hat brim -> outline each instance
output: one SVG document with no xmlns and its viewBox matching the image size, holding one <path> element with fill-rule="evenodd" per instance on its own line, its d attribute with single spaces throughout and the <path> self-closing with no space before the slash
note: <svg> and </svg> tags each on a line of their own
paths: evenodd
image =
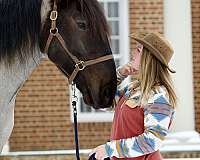
<svg viewBox="0 0 200 160">
<path fill-rule="evenodd" d="M 139 37 L 139 36 L 135 34 L 132 34 L 129 36 L 138 42 L 151 51 L 151 52 L 154 56 L 155 57 L 163 64 L 164 64 L 171 73 L 176 73 L 176 71 L 170 68 L 168 64 L 160 52 L 154 47 L 149 43 L 142 38 L 144 37 Z"/>
</svg>

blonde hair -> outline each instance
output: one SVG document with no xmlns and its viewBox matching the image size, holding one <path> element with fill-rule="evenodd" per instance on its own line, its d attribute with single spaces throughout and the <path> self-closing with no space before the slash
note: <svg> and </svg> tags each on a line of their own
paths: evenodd
<svg viewBox="0 0 200 160">
<path fill-rule="evenodd" d="M 168 93 L 169 98 L 169 102 L 173 108 L 174 107 L 175 107 L 177 102 L 177 98 L 175 93 L 171 77 L 168 70 L 167 69 L 163 64 L 152 55 L 148 49 L 144 47 L 142 53 L 140 67 L 139 74 L 139 78 L 141 85 L 141 94 L 140 103 L 143 104 L 147 101 L 155 86 L 162 85 L 165 87 Z"/>
</svg>

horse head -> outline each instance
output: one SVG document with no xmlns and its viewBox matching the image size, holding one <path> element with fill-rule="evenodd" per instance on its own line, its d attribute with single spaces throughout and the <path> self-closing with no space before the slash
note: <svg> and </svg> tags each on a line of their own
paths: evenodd
<svg viewBox="0 0 200 160">
<path fill-rule="evenodd" d="M 49 59 L 69 78 L 73 73 L 78 63 L 78 67 L 81 71 L 77 73 L 73 76 L 73 80 L 77 87 L 81 92 L 83 96 L 85 103 L 97 109 L 110 107 L 112 104 L 116 88 L 116 71 L 115 64 L 113 59 L 108 59 L 92 65 L 84 67 L 82 63 L 93 60 L 108 56 L 112 54 L 109 41 L 109 29 L 107 22 L 100 4 L 95 0 L 61 0 L 52 2 L 52 8 L 54 8 L 53 12 L 49 13 L 49 17 L 52 19 L 47 18 L 44 24 L 41 32 L 40 43 L 40 47 L 42 51 L 45 51 L 45 45 L 47 50 Z M 52 33 L 52 37 L 48 36 Z"/>
</svg>

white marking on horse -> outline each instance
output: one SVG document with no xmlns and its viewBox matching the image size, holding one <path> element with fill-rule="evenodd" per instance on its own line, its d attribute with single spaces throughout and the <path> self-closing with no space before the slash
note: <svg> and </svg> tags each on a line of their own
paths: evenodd
<svg viewBox="0 0 200 160">
<path fill-rule="evenodd" d="M 47 19 L 48 14 L 51 9 L 51 7 L 50 0 L 44 0 L 42 1 L 41 12 L 41 18 L 42 26 L 44 24 L 46 19 Z"/>
</svg>

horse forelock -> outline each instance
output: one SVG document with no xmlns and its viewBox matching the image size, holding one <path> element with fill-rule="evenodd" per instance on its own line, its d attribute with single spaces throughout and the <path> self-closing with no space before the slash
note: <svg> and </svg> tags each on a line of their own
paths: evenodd
<svg viewBox="0 0 200 160">
<path fill-rule="evenodd" d="M 35 46 L 37 45 L 40 32 L 41 24 L 41 8 L 42 0 L 1 0 L 0 3 L 0 17 L 1 15 L 0 24 L 0 63 L 3 62 L 8 64 L 12 64 L 16 57 L 23 62 L 25 62 L 30 55 L 33 55 L 33 51 L 35 51 Z"/>
<path fill-rule="evenodd" d="M 74 3 L 79 9 L 82 14 L 87 20 L 89 24 L 89 27 L 93 34 L 96 35 L 97 33 L 101 34 L 102 38 L 105 38 L 105 35 L 110 35 L 110 30 L 104 14 L 103 8 L 97 0 L 58 0 L 59 3 L 61 8 L 64 7 L 71 7 L 71 4 Z M 53 0 L 52 1 L 53 3 Z"/>
</svg>

